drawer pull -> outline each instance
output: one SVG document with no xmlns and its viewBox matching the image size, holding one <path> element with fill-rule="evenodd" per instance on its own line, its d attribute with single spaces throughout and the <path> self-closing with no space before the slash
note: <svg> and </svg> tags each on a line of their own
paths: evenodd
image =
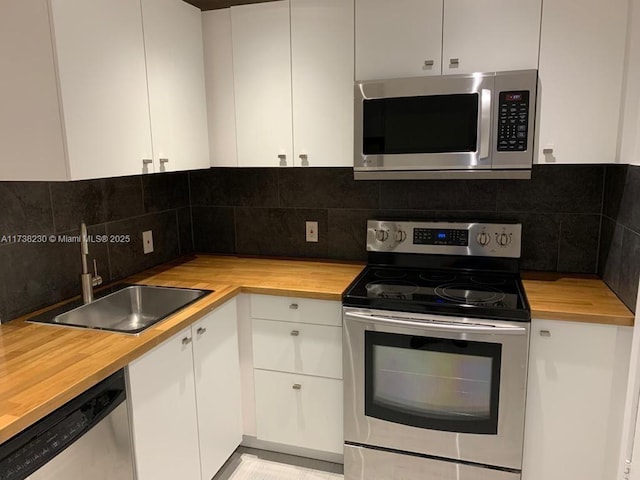
<svg viewBox="0 0 640 480">
<path fill-rule="evenodd" d="M 302 386 L 301 384 L 293 384 L 292 388 L 295 390 L 301 390 Z"/>
<path fill-rule="evenodd" d="M 198 335 L 202 335 L 202 334 L 206 333 L 206 328 L 202 327 L 199 327 L 196 331 L 196 332 Z"/>
<path fill-rule="evenodd" d="M 551 336 L 551 332 L 548 330 L 540 330 L 539 332 L 540 336 L 545 337 L 549 337 Z"/>
<path fill-rule="evenodd" d="M 192 338 L 190 337 L 184 337 L 182 340 L 182 344 L 184 345 L 188 345 L 190 342 L 191 344 Z"/>
<path fill-rule="evenodd" d="M 290 304 L 289 308 L 295 310 L 296 310 L 300 307 L 299 306 L 297 303 L 294 303 Z"/>
<path fill-rule="evenodd" d="M 295 337 L 299 336 L 300 332 L 297 330 L 292 330 L 290 333 L 290 335 Z"/>
</svg>

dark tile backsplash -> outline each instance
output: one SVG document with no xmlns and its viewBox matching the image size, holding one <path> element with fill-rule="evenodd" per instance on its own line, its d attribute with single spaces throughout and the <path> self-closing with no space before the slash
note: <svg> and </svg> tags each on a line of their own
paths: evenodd
<svg viewBox="0 0 640 480">
<path fill-rule="evenodd" d="M 107 242 L 92 242 L 89 246 L 90 266 L 96 258 L 99 273 L 106 283 L 120 279 L 193 250 L 193 244 L 188 179 L 188 173 L 177 173 L 70 182 L 0 182 L 0 237 L 26 234 L 45 234 L 34 242 L 14 241 L 9 237 L 5 237 L 0 244 L 0 320 L 4 322 L 39 308 L 80 294 L 79 276 L 81 269 L 80 245 L 73 239 L 65 243 L 62 239 L 79 235 L 79 225 L 82 220 L 87 224 L 89 235 L 107 235 Z M 153 229 L 154 253 L 143 255 L 141 231 Z"/>
<path fill-rule="evenodd" d="M 602 224 L 598 273 L 609 286 L 631 310 L 635 310 L 640 272 L 640 166 L 620 165 L 614 165 L 606 167 L 605 182 L 605 192 L 603 206 Z"/>
<path fill-rule="evenodd" d="M 524 233 L 521 265 L 524 269 L 599 274 L 630 308 L 634 306 L 640 263 L 640 167 L 588 165 L 534 165 L 531 180 L 354 181 L 351 168 L 217 168 L 187 172 L 73 182 L 0 182 L 0 235 L 77 233 L 81 219 L 89 225 L 90 234 L 130 235 L 131 242 L 90 244 L 90 256 L 97 258 L 98 268 L 105 281 L 116 280 L 190 252 L 365 260 L 365 227 L 367 218 L 399 218 L 504 221 L 521 221 Z M 32 244 L 0 242 L 0 320 L 5 321 L 40 307 L 79 294 L 80 255 L 78 243 L 45 242 Z M 305 243 L 305 221 L 319 222 L 319 243 Z M 153 229 L 155 253 L 143 256 L 141 231 Z"/>
</svg>

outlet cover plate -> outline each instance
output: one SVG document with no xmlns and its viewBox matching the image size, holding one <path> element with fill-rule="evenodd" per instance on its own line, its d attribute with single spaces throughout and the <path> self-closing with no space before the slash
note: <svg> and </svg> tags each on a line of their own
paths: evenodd
<svg viewBox="0 0 640 480">
<path fill-rule="evenodd" d="M 317 242 L 319 241 L 318 236 L 318 222 L 316 221 L 306 221 L 306 242 Z"/>
<path fill-rule="evenodd" d="M 151 253 L 154 251 L 153 240 L 152 230 L 147 230 L 149 231 L 144 231 L 142 232 L 143 244 L 143 253 L 146 254 Z"/>
</svg>

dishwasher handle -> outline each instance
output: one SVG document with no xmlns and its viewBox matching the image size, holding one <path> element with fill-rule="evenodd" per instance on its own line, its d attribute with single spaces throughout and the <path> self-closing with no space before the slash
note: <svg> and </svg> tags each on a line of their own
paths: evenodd
<svg viewBox="0 0 640 480">
<path fill-rule="evenodd" d="M 126 399 L 126 392 L 123 369 L 114 374 L 70 401 L 30 427 L 0 445 L 0 480 L 23 480 L 61 453 L 108 415 Z"/>
<path fill-rule="evenodd" d="M 362 321 L 386 325 L 410 327 L 434 331 L 477 334 L 492 334 L 525 335 L 527 332 L 527 328 L 508 325 L 499 325 L 475 323 L 449 322 L 429 320 L 414 320 L 391 316 L 384 316 L 355 312 L 345 312 L 344 315 L 349 318 L 358 321 Z"/>
</svg>

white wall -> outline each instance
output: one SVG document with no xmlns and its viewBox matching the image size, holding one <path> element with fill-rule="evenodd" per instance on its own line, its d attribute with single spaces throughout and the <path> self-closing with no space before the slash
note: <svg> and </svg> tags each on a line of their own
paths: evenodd
<svg viewBox="0 0 640 480">
<path fill-rule="evenodd" d="M 623 91 L 621 118 L 621 128 L 619 137 L 618 162 L 631 164 L 640 165 L 640 0 L 630 0 L 629 23 L 626 58 L 626 68 Z"/>
</svg>

